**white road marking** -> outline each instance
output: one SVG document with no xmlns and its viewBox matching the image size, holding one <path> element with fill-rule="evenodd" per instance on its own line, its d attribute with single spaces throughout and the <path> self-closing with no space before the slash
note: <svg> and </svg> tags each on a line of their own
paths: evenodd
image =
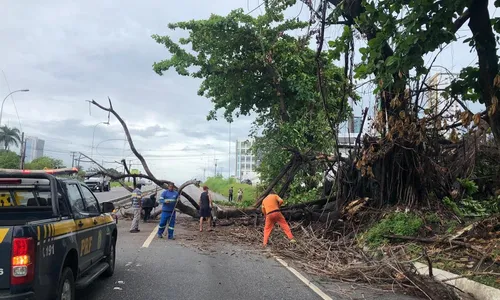
<svg viewBox="0 0 500 300">
<path fill-rule="evenodd" d="M 296 270 L 288 265 L 288 263 L 281 259 L 275 256 L 274 256 L 276 260 L 280 263 L 305 284 L 312 290 L 320 297 L 324 300 L 333 300 L 331 297 L 326 294 L 313 283 Z"/>
<path fill-rule="evenodd" d="M 149 236 L 144 243 L 143 242 L 142 248 L 148 248 L 151 243 L 153 240 L 155 236 L 158 231 L 159 227 L 159 225 L 157 225 L 153 230 Z"/>
</svg>

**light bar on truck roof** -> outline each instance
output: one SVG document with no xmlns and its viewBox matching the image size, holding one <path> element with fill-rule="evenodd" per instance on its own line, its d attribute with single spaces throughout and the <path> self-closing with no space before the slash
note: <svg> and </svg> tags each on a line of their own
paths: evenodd
<svg viewBox="0 0 500 300">
<path fill-rule="evenodd" d="M 37 174 L 44 173 L 54 175 L 66 175 L 78 173 L 78 168 L 74 167 L 72 168 L 51 169 L 37 170 L 28 170 L 8 169 L 1 169 L 0 167 L 0 173 L 18 173 L 20 172 L 26 174 Z"/>
</svg>

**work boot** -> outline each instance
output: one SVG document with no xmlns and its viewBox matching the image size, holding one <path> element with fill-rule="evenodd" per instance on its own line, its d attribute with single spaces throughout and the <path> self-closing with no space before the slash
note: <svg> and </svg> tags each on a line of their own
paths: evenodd
<svg viewBox="0 0 500 300">
<path fill-rule="evenodd" d="M 135 230 L 130 230 L 130 233 L 137 233 L 141 231 L 138 229 L 133 229 Z"/>
</svg>

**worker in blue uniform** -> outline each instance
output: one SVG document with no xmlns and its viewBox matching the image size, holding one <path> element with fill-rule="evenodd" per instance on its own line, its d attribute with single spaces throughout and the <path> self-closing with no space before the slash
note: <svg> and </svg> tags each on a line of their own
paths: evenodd
<svg viewBox="0 0 500 300">
<path fill-rule="evenodd" d="M 173 183 L 168 184 L 168 189 L 163 191 L 159 199 L 159 202 L 162 206 L 162 210 L 160 222 L 158 232 L 158 238 L 163 238 L 163 234 L 168 222 L 168 239 L 174 239 L 174 235 L 173 237 L 175 222 L 176 214 L 175 210 L 176 202 L 180 194 L 176 191 L 174 191 L 174 187 Z"/>
</svg>

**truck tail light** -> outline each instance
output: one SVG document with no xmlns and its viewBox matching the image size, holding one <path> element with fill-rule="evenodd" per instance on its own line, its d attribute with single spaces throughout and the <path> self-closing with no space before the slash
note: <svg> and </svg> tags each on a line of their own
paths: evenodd
<svg viewBox="0 0 500 300">
<path fill-rule="evenodd" d="M 11 284 L 16 285 L 24 284 L 32 282 L 34 278 L 35 256 L 35 242 L 33 238 L 14 238 L 12 245 L 12 257 Z"/>
</svg>

